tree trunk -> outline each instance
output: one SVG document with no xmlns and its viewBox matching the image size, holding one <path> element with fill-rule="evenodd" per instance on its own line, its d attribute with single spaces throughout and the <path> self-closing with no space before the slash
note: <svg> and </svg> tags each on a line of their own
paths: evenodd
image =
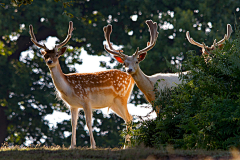
<svg viewBox="0 0 240 160">
<path fill-rule="evenodd" d="M 4 111 L 6 108 L 7 107 L 1 107 L 0 105 L 0 146 L 2 146 L 3 142 L 4 144 L 5 139 L 7 136 L 7 124 L 8 122 L 7 117 Z"/>
</svg>

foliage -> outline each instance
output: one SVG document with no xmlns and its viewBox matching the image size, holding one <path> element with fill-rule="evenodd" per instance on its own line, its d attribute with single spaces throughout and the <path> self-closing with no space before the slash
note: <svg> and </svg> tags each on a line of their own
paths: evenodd
<svg viewBox="0 0 240 160">
<path fill-rule="evenodd" d="M 240 147 L 239 135 L 240 123 L 240 103 L 239 99 L 240 83 L 239 85 L 240 77 L 240 31 L 238 27 L 236 31 L 236 37 L 238 38 L 226 42 L 223 49 L 218 48 L 210 53 L 207 57 L 195 55 L 197 54 L 189 50 L 187 59 L 182 66 L 189 70 L 188 75 L 182 75 L 183 83 L 172 89 L 166 89 L 157 94 L 157 98 L 154 103 L 155 106 L 161 106 L 161 110 L 156 120 L 147 121 L 138 129 L 142 135 L 138 137 L 138 143 L 144 142 L 145 146 L 158 147 L 170 144 L 177 148 L 190 149 L 194 149 L 198 148 L 205 149 L 228 149 L 231 147 Z"/>
<path fill-rule="evenodd" d="M 13 4 L 18 6 L 19 7 L 24 4 L 25 5 L 31 4 L 33 1 L 34 0 L 11 0 L 11 1 Z"/>
<path fill-rule="evenodd" d="M 156 129 L 155 121 L 153 120 L 149 120 L 150 119 L 146 120 L 142 120 L 137 122 L 132 122 L 125 125 L 132 129 L 128 130 L 126 129 L 122 131 L 121 135 L 122 137 L 126 137 L 128 134 L 130 137 L 130 142 L 125 142 L 124 145 L 131 148 L 132 147 L 134 147 L 139 146 L 143 144 L 148 147 L 152 147 L 154 146 L 150 144 L 155 141 L 152 136 L 153 135 L 155 134 L 155 127 Z"/>
</svg>

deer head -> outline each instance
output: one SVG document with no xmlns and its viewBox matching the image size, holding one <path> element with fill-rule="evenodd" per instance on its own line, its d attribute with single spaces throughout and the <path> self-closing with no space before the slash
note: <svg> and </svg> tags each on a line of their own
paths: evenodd
<svg viewBox="0 0 240 160">
<path fill-rule="evenodd" d="M 224 41 L 229 39 L 232 32 L 232 28 L 230 24 L 227 24 L 227 34 L 225 34 L 224 38 L 218 42 L 216 42 L 216 38 L 214 41 L 212 46 L 210 47 L 206 46 L 204 43 L 200 44 L 200 43 L 193 40 L 194 39 L 190 37 L 189 31 L 186 32 L 186 36 L 188 40 L 190 43 L 199 47 L 202 48 L 202 54 L 205 55 L 209 55 L 209 52 L 210 54 L 212 50 L 216 49 L 216 47 L 218 47 L 222 48 L 223 46 Z"/>
<path fill-rule="evenodd" d="M 124 54 L 123 55 L 123 50 L 117 50 L 113 49 L 112 44 L 110 41 L 110 37 L 112 30 L 112 26 L 110 25 L 104 27 L 103 29 L 105 38 L 107 42 L 109 48 L 106 47 L 106 45 L 104 45 L 104 49 L 108 52 L 114 55 L 114 58 L 120 63 L 124 64 L 126 70 L 130 75 L 136 74 L 139 68 L 139 64 L 145 57 L 148 51 L 152 49 L 156 43 L 157 38 L 158 36 L 157 27 L 157 23 L 152 21 L 153 20 L 147 20 L 146 23 L 147 24 L 150 31 L 150 42 L 147 43 L 147 47 L 145 47 L 145 48 L 141 50 L 140 51 L 138 47 L 136 51 L 132 56 L 128 56 Z"/>
<path fill-rule="evenodd" d="M 48 67 L 51 68 L 56 66 L 58 62 L 58 58 L 66 51 L 67 47 L 65 47 L 63 47 L 66 43 L 70 40 L 72 31 L 73 31 L 73 22 L 71 21 L 70 20 L 69 25 L 68 34 L 65 40 L 61 43 L 57 45 L 52 49 L 51 50 L 46 47 L 45 44 L 42 45 L 38 43 L 35 37 L 33 30 L 33 26 L 31 25 L 29 25 L 29 32 L 31 36 L 31 41 L 37 46 L 45 50 L 41 50 L 41 53 L 44 57 L 44 59 Z"/>
</svg>

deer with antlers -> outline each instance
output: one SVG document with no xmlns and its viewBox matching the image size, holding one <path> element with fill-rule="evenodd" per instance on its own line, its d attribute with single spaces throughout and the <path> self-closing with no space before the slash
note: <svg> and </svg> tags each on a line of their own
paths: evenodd
<svg viewBox="0 0 240 160">
<path fill-rule="evenodd" d="M 189 31 L 186 32 L 186 35 L 187 39 L 190 43 L 199 47 L 202 48 L 202 52 L 203 56 L 204 56 L 208 59 L 205 60 L 209 59 L 207 58 L 209 54 L 210 54 L 212 50 L 216 49 L 218 47 L 221 49 L 223 47 L 223 43 L 230 38 L 232 32 L 232 28 L 230 24 L 227 24 L 227 34 L 225 34 L 224 38 L 221 40 L 217 42 L 216 43 L 216 38 L 214 41 L 212 46 L 211 44 L 211 47 L 206 46 L 203 42 L 202 44 L 193 40 L 194 39 L 190 37 Z"/>
<path fill-rule="evenodd" d="M 76 145 L 76 130 L 78 115 L 78 109 L 81 108 L 84 110 L 87 127 L 88 127 L 90 136 L 91 148 L 96 148 L 96 144 L 93 136 L 92 129 L 92 109 L 99 109 L 107 107 L 111 108 L 117 115 L 121 117 L 127 122 L 132 121 L 132 116 L 128 113 L 127 103 L 132 91 L 134 85 L 134 81 L 131 76 L 124 72 L 117 70 L 111 70 L 99 72 L 91 73 L 76 73 L 64 74 L 61 69 L 58 58 L 66 51 L 67 47 L 63 47 L 70 40 L 73 29 L 73 22 L 70 21 L 69 24 L 68 34 L 65 40 L 61 43 L 57 45 L 51 50 L 44 45 L 39 44 L 36 39 L 34 34 L 32 25 L 29 26 L 29 32 L 31 36 L 31 41 L 37 46 L 43 49 L 41 52 L 50 71 L 53 82 L 58 93 L 62 100 L 70 107 L 72 128 L 71 148 L 74 148 Z"/>
<path fill-rule="evenodd" d="M 158 86 L 159 86 L 158 90 L 163 90 L 165 86 L 169 88 L 173 86 L 176 86 L 176 84 L 180 84 L 181 82 L 178 77 L 179 77 L 179 73 L 160 73 L 150 76 L 145 75 L 139 66 L 139 63 L 144 60 L 145 56 L 146 56 L 148 51 L 152 49 L 156 43 L 158 35 L 157 28 L 158 28 L 157 23 L 152 21 L 153 20 L 147 20 L 146 23 L 149 29 L 150 33 L 150 42 L 147 43 L 147 47 L 141 50 L 137 49 L 135 53 L 131 56 L 124 55 L 122 50 L 114 50 L 110 41 L 110 37 L 112 30 L 112 26 L 110 25 L 104 27 L 103 29 L 105 38 L 107 42 L 109 48 L 107 48 L 104 44 L 104 49 L 108 52 L 114 55 L 114 57 L 118 62 L 123 64 L 124 65 L 127 72 L 128 73 L 132 76 L 135 82 L 138 87 L 143 93 L 148 102 L 152 103 L 155 99 L 154 85 L 159 79 Z M 159 107 L 157 107 L 157 112 L 159 112 Z"/>
</svg>

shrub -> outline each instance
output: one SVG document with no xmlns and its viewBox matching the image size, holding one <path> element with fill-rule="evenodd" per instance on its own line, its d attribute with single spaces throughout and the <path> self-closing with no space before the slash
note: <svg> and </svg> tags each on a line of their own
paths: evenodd
<svg viewBox="0 0 240 160">
<path fill-rule="evenodd" d="M 183 64 L 183 68 L 189 70 L 188 74 L 180 76 L 184 82 L 177 87 L 170 89 L 167 88 L 160 93 L 156 93 L 156 99 L 153 106 L 161 106 L 161 110 L 156 119 L 148 121 L 142 122 L 142 125 L 137 129 L 139 134 L 135 138 L 136 144 L 144 143 L 146 146 L 155 147 L 159 147 L 170 144 L 176 148 L 191 149 L 199 148 L 206 149 L 227 149 L 232 146 L 236 147 L 240 147 L 240 74 L 240 33 L 239 29 L 236 29 L 236 39 L 230 41 L 226 41 L 224 47 L 221 49 L 218 48 L 209 54 L 208 61 L 206 61 L 206 57 L 196 55 L 194 51 L 189 51 L 187 54 L 187 59 Z"/>
</svg>

